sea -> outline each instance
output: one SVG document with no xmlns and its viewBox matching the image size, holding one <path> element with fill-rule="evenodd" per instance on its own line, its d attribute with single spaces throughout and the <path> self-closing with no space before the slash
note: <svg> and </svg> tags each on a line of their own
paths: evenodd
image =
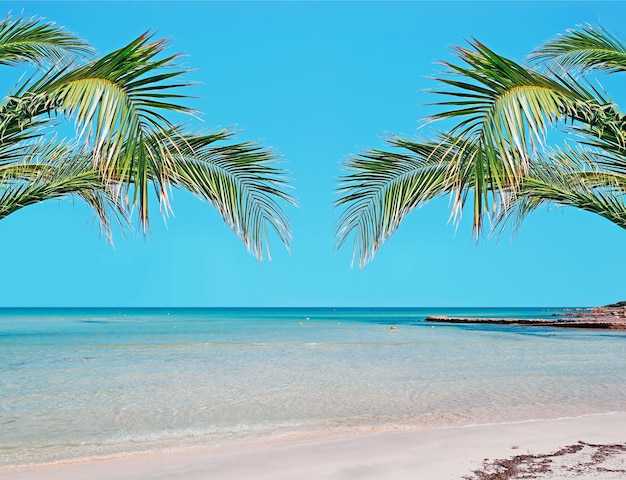
<svg viewBox="0 0 626 480">
<path fill-rule="evenodd" d="M 626 412 L 626 332 L 489 325 L 434 324 L 424 321 L 428 315 L 528 318 L 546 318 L 563 313 L 563 308 L 282 308 L 108 309 L 0 309 L 0 469 L 200 447 L 227 447 L 236 445 L 399 429 L 441 428 Z"/>
</svg>

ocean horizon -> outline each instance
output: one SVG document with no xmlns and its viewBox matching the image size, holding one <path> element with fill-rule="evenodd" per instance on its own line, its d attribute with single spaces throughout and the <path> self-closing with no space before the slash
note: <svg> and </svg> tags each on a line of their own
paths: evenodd
<svg viewBox="0 0 626 480">
<path fill-rule="evenodd" d="M 77 308 L 14 308 L 0 308 L 0 447 L 2 468 L 205 446 L 218 447 L 293 438 L 411 428 L 435 428 L 582 416 L 626 411 L 626 332 L 490 325 L 431 324 L 424 321 L 427 315 L 528 318 L 547 318 L 578 307 L 469 308 L 455 307 L 382 308 L 315 307 Z"/>
</svg>

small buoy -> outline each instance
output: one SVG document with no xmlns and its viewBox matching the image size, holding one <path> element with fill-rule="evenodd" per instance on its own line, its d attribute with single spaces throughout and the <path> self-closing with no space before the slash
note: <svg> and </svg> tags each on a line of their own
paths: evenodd
<svg viewBox="0 0 626 480">
<path fill-rule="evenodd" d="M 299 325 L 303 325 L 303 322 L 299 322 Z"/>
<path fill-rule="evenodd" d="M 435 328 L 435 326 L 431 326 L 431 328 Z"/>
<path fill-rule="evenodd" d="M 308 320 L 311 318 L 307 317 L 304 319 Z"/>
<path fill-rule="evenodd" d="M 391 326 L 391 329 L 394 330 L 398 327 L 395 326 Z"/>
</svg>

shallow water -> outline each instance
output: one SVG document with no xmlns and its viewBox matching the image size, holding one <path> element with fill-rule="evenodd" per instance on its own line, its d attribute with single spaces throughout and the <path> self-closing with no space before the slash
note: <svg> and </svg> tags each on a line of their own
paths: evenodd
<svg viewBox="0 0 626 480">
<path fill-rule="evenodd" d="M 423 321 L 427 314 L 470 316 L 549 317 L 557 310 L 524 309 L 228 309 L 130 310 L 4 310 L 0 310 L 0 466 L 12 466 L 198 445 L 214 446 L 266 440 L 282 436 L 393 428 L 436 427 L 563 417 L 626 410 L 626 332 L 617 332 L 489 325 L 430 325 Z"/>
</svg>

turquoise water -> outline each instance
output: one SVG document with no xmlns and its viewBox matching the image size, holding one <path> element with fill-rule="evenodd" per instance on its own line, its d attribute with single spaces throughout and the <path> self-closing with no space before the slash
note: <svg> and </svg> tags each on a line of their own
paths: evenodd
<svg viewBox="0 0 626 480">
<path fill-rule="evenodd" d="M 619 332 L 483 325 L 432 325 L 423 321 L 427 314 L 523 318 L 550 317 L 557 309 L 184 309 L 0 310 L 0 467 L 72 460 L 201 445 L 216 446 L 294 437 L 396 428 L 421 428 L 518 421 L 626 411 L 626 333 Z"/>
</svg>

